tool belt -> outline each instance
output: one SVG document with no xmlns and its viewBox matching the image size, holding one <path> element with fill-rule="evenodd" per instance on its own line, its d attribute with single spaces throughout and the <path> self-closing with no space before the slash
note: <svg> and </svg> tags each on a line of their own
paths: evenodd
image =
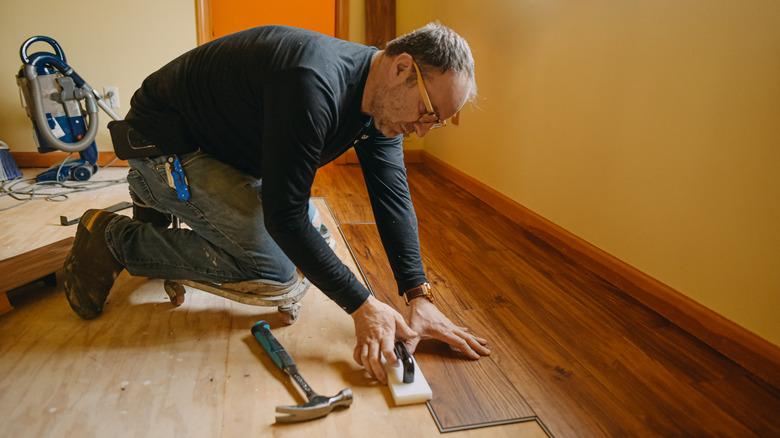
<svg viewBox="0 0 780 438">
<path fill-rule="evenodd" d="M 147 139 L 138 131 L 125 121 L 113 121 L 108 123 L 108 127 L 110 132 L 115 152 L 118 158 L 125 160 L 136 158 L 152 158 L 166 155 L 166 174 L 169 186 L 176 190 L 178 199 L 182 201 L 188 201 L 190 198 L 190 194 L 188 182 L 180 160 L 177 154 L 168 153 L 164 151 Z"/>
<path fill-rule="evenodd" d="M 135 158 L 156 157 L 167 154 L 159 148 L 159 147 L 148 140 L 138 131 L 125 121 L 110 121 L 108 127 L 110 132 L 114 150 L 118 158 L 125 160 Z"/>
</svg>

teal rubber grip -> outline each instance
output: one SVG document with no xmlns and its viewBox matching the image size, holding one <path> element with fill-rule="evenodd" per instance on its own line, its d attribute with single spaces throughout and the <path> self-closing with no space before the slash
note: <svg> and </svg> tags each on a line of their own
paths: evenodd
<svg viewBox="0 0 780 438">
<path fill-rule="evenodd" d="M 278 368 L 284 371 L 295 368 L 295 364 L 292 358 L 273 335 L 270 330 L 270 326 L 266 321 L 262 320 L 257 322 L 252 326 L 251 331 L 253 335 L 263 348 Z"/>
</svg>

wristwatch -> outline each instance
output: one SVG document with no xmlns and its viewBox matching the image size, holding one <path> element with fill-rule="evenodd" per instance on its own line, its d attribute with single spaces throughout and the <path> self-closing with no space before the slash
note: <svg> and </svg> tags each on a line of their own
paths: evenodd
<svg viewBox="0 0 780 438">
<path fill-rule="evenodd" d="M 406 305 L 410 305 L 410 300 L 420 297 L 424 297 L 433 303 L 434 298 L 431 285 L 426 282 L 425 283 L 405 291 L 404 293 L 404 297 Z"/>
</svg>

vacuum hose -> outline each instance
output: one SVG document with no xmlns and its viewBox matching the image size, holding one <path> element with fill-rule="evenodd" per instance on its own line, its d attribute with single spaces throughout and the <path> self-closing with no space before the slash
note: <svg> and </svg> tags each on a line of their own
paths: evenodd
<svg viewBox="0 0 780 438">
<path fill-rule="evenodd" d="M 90 86 L 81 80 L 81 84 L 76 81 L 78 86 L 85 91 L 86 109 L 88 116 L 88 129 L 80 141 L 73 143 L 64 142 L 55 137 L 52 132 L 48 129 L 49 125 L 44 112 L 40 86 L 37 80 L 36 66 L 31 64 L 24 64 L 24 73 L 30 87 L 31 107 L 31 113 L 35 119 L 36 125 L 41 128 L 37 130 L 45 139 L 48 144 L 58 149 L 68 153 L 79 152 L 88 148 L 92 143 L 97 135 L 98 127 L 98 107 L 94 96 L 94 92 Z M 71 74 L 76 74 L 74 73 L 71 68 Z"/>
</svg>

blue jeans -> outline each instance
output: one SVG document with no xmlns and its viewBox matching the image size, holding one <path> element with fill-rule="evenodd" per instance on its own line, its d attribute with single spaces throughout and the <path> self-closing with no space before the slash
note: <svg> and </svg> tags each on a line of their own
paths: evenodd
<svg viewBox="0 0 780 438">
<path fill-rule="evenodd" d="M 175 216 L 192 229 L 179 229 L 165 228 L 124 217 L 111 221 L 106 230 L 106 238 L 109 247 L 116 258 L 132 275 L 164 279 L 180 279 L 215 282 L 236 282 L 248 280 L 268 280 L 285 283 L 295 278 L 295 266 L 277 245 L 265 228 L 261 196 L 261 181 L 213 158 L 204 152 L 197 151 L 179 156 L 190 186 L 190 201 L 179 201 L 175 190 L 168 185 L 165 167 L 166 157 L 131 159 L 128 180 L 132 199 L 137 205 Z M 309 216 L 313 222 L 319 219 L 317 211 L 310 199 Z"/>
</svg>

